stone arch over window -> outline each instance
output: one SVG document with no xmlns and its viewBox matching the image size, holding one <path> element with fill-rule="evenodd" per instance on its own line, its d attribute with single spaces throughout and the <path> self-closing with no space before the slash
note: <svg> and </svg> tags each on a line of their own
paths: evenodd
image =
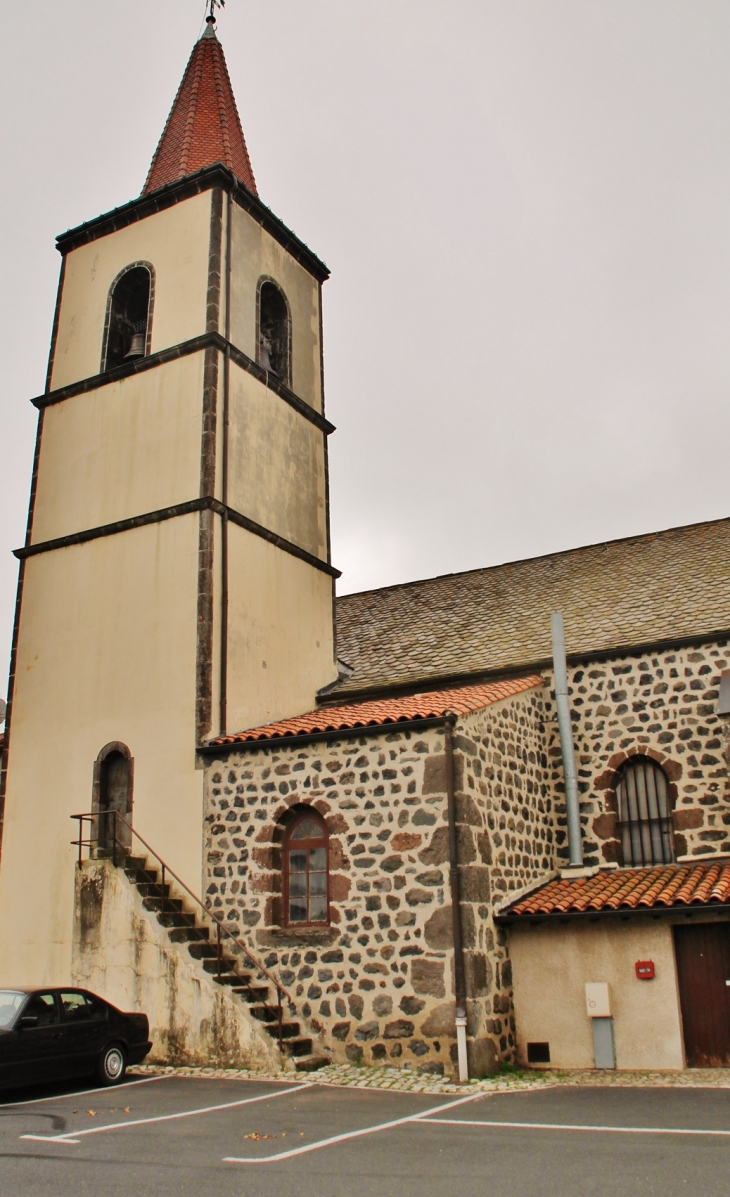
<svg viewBox="0 0 730 1197">
<path fill-rule="evenodd" d="M 283 892 L 282 925 L 297 928 L 328 925 L 329 921 L 329 839 L 327 827 L 323 818 L 314 808 L 308 806 L 291 809 L 284 831 L 281 852 L 282 888 Z"/>
<path fill-rule="evenodd" d="M 618 808 L 618 829 L 622 847 L 623 862 L 625 866 L 640 866 L 671 863 L 674 858 L 672 839 L 670 785 L 669 780 L 661 765 L 650 757 L 636 754 L 621 767 L 616 780 L 616 792 Z"/>
<path fill-rule="evenodd" d="M 291 387 L 291 353 L 292 325 L 289 303 L 282 289 L 274 280 L 266 276 L 261 276 L 257 286 L 257 359 L 260 366 L 274 375 L 287 387 Z"/>
<path fill-rule="evenodd" d="M 131 847 L 131 835 L 127 825 L 131 825 L 133 804 L 133 772 L 134 762 L 128 747 L 120 742 L 110 742 L 102 748 L 94 764 L 93 798 L 92 811 L 97 817 L 96 831 L 99 849 L 106 851 L 112 847 L 114 836 L 126 847 Z M 116 819 L 115 812 L 123 819 L 124 823 Z"/>
<path fill-rule="evenodd" d="M 101 363 L 102 372 L 132 361 L 149 354 L 150 350 L 153 306 L 154 302 L 154 269 L 149 262 L 139 261 L 127 265 L 114 279 L 108 295 Z"/>
<path fill-rule="evenodd" d="M 671 861 L 687 852 L 686 838 L 680 832 L 684 825 L 681 821 L 681 812 L 677 813 L 678 789 L 677 785 L 683 773 L 682 763 L 654 748 L 636 746 L 615 754 L 608 760 L 606 770 L 594 781 L 594 790 L 604 792 L 603 801 L 604 811 L 593 820 L 592 828 L 594 833 L 602 843 L 602 856 L 604 860 L 628 867 L 633 863 L 633 852 L 626 853 L 624 849 L 624 832 L 622 821 L 620 786 L 624 772 L 635 761 L 647 761 L 660 770 L 666 782 L 667 808 L 667 830 L 664 840 L 666 852 L 667 836 L 670 854 L 666 861 Z M 659 856 L 658 863 L 666 862 Z"/>
</svg>

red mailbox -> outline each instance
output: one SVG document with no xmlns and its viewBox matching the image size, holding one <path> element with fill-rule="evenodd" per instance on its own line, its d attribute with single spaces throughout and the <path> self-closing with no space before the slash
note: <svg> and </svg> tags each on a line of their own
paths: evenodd
<svg viewBox="0 0 730 1197">
<path fill-rule="evenodd" d="M 636 978 L 640 980 L 650 980 L 655 978 L 655 968 L 653 960 L 640 960 L 635 963 L 635 970 Z"/>
</svg>

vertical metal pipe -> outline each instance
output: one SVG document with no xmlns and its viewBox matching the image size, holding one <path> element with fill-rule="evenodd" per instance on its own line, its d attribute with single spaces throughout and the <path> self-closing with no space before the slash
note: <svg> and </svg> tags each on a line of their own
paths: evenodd
<svg viewBox="0 0 730 1197">
<path fill-rule="evenodd" d="M 449 873 L 453 931 L 455 1005 L 459 1080 L 468 1080 L 468 1063 L 466 1033 L 466 986 L 460 901 L 454 774 L 453 739 L 454 715 L 447 715 L 444 726 L 449 854 Z"/>
<path fill-rule="evenodd" d="M 564 626 L 562 613 L 556 612 L 551 615 L 555 692 L 564 772 L 570 863 L 575 868 L 583 865 L 582 835 L 580 817 L 578 786 L 568 692 Z"/>
<path fill-rule="evenodd" d="M 225 318 L 225 336 L 226 344 L 224 358 L 223 389 L 223 424 L 221 478 L 221 501 L 224 509 L 221 519 L 221 612 L 220 657 L 219 727 L 220 734 L 225 734 L 227 727 L 228 628 L 229 586 L 229 546 L 228 495 L 229 439 L 230 346 L 231 324 L 231 270 L 232 214 L 233 207 L 231 195 L 228 191 L 226 210 Z"/>
</svg>

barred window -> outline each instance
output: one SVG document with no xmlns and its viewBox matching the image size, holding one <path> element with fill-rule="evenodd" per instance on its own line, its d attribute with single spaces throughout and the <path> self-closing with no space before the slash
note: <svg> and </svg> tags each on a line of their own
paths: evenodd
<svg viewBox="0 0 730 1197">
<path fill-rule="evenodd" d="M 635 866 L 670 863 L 673 858 L 668 779 L 659 765 L 648 757 L 635 756 L 622 767 L 616 789 L 619 809 L 620 829 L 623 851 L 624 866 Z"/>
<path fill-rule="evenodd" d="M 302 815 L 289 827 L 284 843 L 284 875 L 286 920 L 289 925 L 304 925 L 328 922 L 328 840 L 326 828 L 318 815 L 309 812 Z"/>
</svg>

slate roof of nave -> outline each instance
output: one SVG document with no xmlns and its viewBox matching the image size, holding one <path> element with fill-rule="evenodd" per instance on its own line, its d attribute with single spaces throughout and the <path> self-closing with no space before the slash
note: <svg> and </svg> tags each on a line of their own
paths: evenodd
<svg viewBox="0 0 730 1197">
<path fill-rule="evenodd" d="M 356 669 L 353 675 L 326 698 L 334 702 L 357 693 L 503 671 L 535 669 L 549 663 L 551 656 L 551 612 L 560 610 L 564 615 L 568 655 L 582 656 L 699 637 L 730 630 L 730 518 L 584 547 L 521 561 L 338 597 L 336 609 L 338 656 Z"/>
</svg>

